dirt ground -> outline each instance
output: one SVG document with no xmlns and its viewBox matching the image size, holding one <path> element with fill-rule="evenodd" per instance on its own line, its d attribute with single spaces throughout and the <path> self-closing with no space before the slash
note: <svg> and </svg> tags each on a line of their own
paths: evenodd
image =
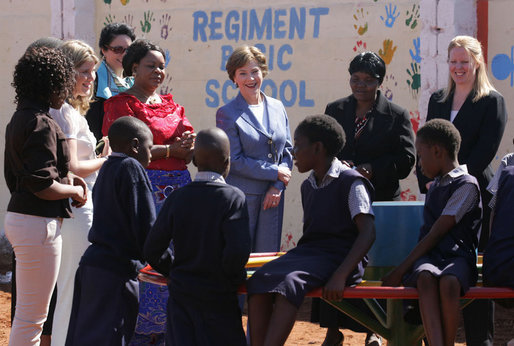
<svg viewBox="0 0 514 346">
<path fill-rule="evenodd" d="M 309 322 L 311 301 L 308 297 L 300 310 L 298 316 L 297 321 L 287 342 L 286 345 L 290 346 L 297 345 L 301 346 L 306 345 L 321 345 L 324 338 L 325 330 L 321 328 L 317 325 Z M 514 338 L 514 310 L 506 310 L 497 305 L 496 307 L 495 334 L 495 341 L 494 345 L 503 346 L 510 340 Z M 10 331 L 10 308 L 11 300 L 10 285 L 0 285 L 0 345 L 7 345 Z M 345 337 L 343 346 L 364 345 L 365 334 L 355 333 L 348 330 L 343 330 Z M 465 345 L 462 322 L 458 332 L 456 345 Z M 246 316 L 243 316 L 243 322 L 246 326 Z"/>
</svg>

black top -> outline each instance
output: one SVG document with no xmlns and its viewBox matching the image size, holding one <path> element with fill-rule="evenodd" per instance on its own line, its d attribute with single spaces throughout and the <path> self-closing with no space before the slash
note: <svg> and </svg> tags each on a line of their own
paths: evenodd
<svg viewBox="0 0 514 346">
<path fill-rule="evenodd" d="M 92 243 L 85 252 L 80 263 L 135 276 L 144 263 L 142 252 L 146 237 L 155 219 L 155 208 L 152 197 L 152 189 L 146 171 L 138 161 L 128 156 L 110 156 L 101 168 L 93 190 L 93 202 L 94 210 L 92 226 L 89 233 L 88 240 Z"/>
<path fill-rule="evenodd" d="M 4 162 L 4 174 L 7 185 L 11 193 L 11 198 L 7 207 L 8 211 L 44 217 L 71 217 L 71 211 L 68 199 L 52 200 L 44 200 L 37 197 L 34 193 L 39 192 L 51 186 L 54 181 L 64 184 L 68 183 L 67 175 L 69 168 L 69 152 L 65 136 L 58 125 L 48 114 L 48 108 L 30 100 L 20 100 L 16 110 L 6 128 L 6 138 Z"/>
<path fill-rule="evenodd" d="M 483 270 L 484 282 L 489 285 L 514 287 L 514 234 L 513 230 L 514 218 L 513 208 L 514 202 L 514 167 L 510 166 L 505 168 L 501 174 L 498 187 L 497 198 L 494 213 L 494 217 L 492 225 L 490 238 L 484 254 L 483 263 Z"/>
<path fill-rule="evenodd" d="M 346 137 L 346 144 L 338 155 L 339 159 L 352 161 L 357 165 L 365 163 L 370 163 L 372 167 L 372 175 L 371 182 L 375 189 L 375 201 L 400 200 L 399 180 L 407 177 L 413 168 L 415 161 L 414 135 L 408 111 L 400 106 L 390 102 L 378 91 L 375 107 L 368 116 L 369 120 L 358 139 L 354 139 L 357 101 L 353 95 L 335 101 L 327 105 L 325 113 L 335 118 L 344 129 Z"/>
<path fill-rule="evenodd" d="M 493 91 L 476 102 L 471 101 L 474 95 L 470 93 L 458 113 L 453 123 L 459 131 L 462 140 L 458 156 L 458 164 L 466 164 L 469 173 L 477 178 L 482 193 L 486 192 L 486 188 L 494 173 L 490 164 L 496 154 L 503 135 L 507 119 L 507 111 L 503 96 L 497 92 Z M 453 95 L 445 102 L 441 101 L 443 90 L 439 90 L 431 95 L 428 107 L 427 121 L 437 118 L 441 118 L 450 121 L 451 110 Z M 420 192 L 426 193 L 426 183 L 431 179 L 425 178 L 418 166 L 416 170 Z"/>
<path fill-rule="evenodd" d="M 202 309 L 221 308 L 234 299 L 238 285 L 245 281 L 246 275 L 244 267 L 248 259 L 250 251 L 250 241 L 248 213 L 244 194 L 237 188 L 223 183 L 203 182 L 193 182 L 175 191 L 167 198 L 147 239 L 144 250 L 145 257 L 152 266 L 164 275 L 169 276 L 170 295 Z M 171 240 L 173 240 L 173 261 L 167 247 Z"/>
</svg>

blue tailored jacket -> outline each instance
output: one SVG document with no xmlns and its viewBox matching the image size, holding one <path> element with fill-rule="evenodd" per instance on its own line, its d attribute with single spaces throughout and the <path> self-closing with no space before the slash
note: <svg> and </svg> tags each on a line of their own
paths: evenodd
<svg viewBox="0 0 514 346">
<path fill-rule="evenodd" d="M 224 130 L 230 139 L 231 162 L 230 171 L 226 181 L 230 184 L 239 188 L 246 194 L 264 194 L 272 184 L 281 191 L 286 187 L 278 178 L 278 166 L 292 168 L 292 144 L 287 114 L 281 101 L 274 99 L 263 94 L 265 104 L 269 118 L 269 131 L 263 127 L 254 115 L 240 92 L 235 99 L 218 109 L 216 116 L 216 126 Z"/>
</svg>

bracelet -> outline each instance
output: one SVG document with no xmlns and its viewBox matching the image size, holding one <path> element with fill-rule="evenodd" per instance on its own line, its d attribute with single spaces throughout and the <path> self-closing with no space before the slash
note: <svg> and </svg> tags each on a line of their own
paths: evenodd
<svg viewBox="0 0 514 346">
<path fill-rule="evenodd" d="M 166 159 L 170 158 L 170 155 L 171 147 L 168 143 L 166 146 Z"/>
</svg>

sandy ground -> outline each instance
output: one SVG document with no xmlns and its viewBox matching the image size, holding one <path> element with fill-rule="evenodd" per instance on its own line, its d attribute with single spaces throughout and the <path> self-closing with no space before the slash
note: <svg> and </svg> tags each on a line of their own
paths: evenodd
<svg viewBox="0 0 514 346">
<path fill-rule="evenodd" d="M 317 325 L 309 322 L 310 310 L 310 299 L 306 299 L 299 312 L 297 321 L 287 342 L 286 345 L 290 346 L 297 345 L 321 345 L 326 331 Z M 495 345 L 503 346 L 514 337 L 514 310 L 506 310 L 498 306 L 496 308 L 496 317 L 495 326 L 496 328 Z M 0 285 L 0 345 L 7 345 L 10 329 L 10 308 L 11 300 L 10 285 Z M 364 345 L 365 334 L 355 333 L 348 330 L 343 330 L 345 337 L 343 346 L 360 345 Z M 465 345 L 462 322 L 458 332 L 456 345 Z M 243 316 L 243 322 L 246 326 L 246 316 Z"/>
</svg>

